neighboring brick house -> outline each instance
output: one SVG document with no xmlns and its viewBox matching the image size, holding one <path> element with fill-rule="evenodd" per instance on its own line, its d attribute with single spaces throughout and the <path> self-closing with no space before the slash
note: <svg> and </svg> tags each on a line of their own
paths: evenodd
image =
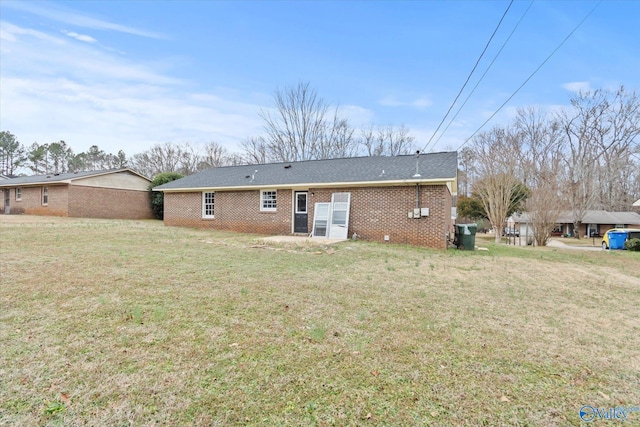
<svg viewBox="0 0 640 427">
<path fill-rule="evenodd" d="M 457 152 L 443 152 L 426 154 L 386 157 L 380 156 L 236 166 L 214 168 L 153 188 L 164 193 L 164 224 L 170 226 L 185 226 L 261 234 L 299 234 L 330 237 L 350 237 L 354 234 L 364 240 L 410 244 L 445 249 L 452 224 L 451 215 L 452 199 L 457 187 Z"/>
<path fill-rule="evenodd" d="M 135 219 L 153 219 L 148 188 L 152 181 L 128 168 L 120 169 L 17 177 L 0 181 L 0 213 L 102 218 Z"/>
<path fill-rule="evenodd" d="M 640 228 L 640 214 L 631 211 L 613 212 L 602 210 L 586 210 L 580 224 L 579 236 L 596 237 L 602 236 L 609 230 L 615 228 Z M 574 236 L 574 217 L 572 211 L 562 211 L 559 216 L 551 235 L 562 236 Z M 516 214 L 506 220 L 508 228 L 516 228 L 522 236 L 533 234 L 529 213 Z"/>
</svg>

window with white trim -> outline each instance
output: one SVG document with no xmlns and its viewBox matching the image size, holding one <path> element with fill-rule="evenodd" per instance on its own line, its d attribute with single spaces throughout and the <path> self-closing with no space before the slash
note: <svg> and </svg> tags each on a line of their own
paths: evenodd
<svg viewBox="0 0 640 427">
<path fill-rule="evenodd" d="M 261 200 L 260 211 L 276 211 L 277 203 L 277 190 L 268 190 L 266 191 L 261 191 Z"/>
<path fill-rule="evenodd" d="M 595 236 L 599 236 L 599 225 L 597 224 L 588 224 L 587 227 L 587 236 L 590 237 Z"/>
<path fill-rule="evenodd" d="M 21 201 L 22 199 L 22 188 L 19 188 L 19 187 L 15 189 L 15 197 L 16 201 Z"/>
<path fill-rule="evenodd" d="M 215 192 L 203 192 L 202 201 L 202 218 L 214 218 L 214 212 Z"/>
<path fill-rule="evenodd" d="M 42 187 L 42 205 L 48 205 L 48 187 Z"/>
</svg>

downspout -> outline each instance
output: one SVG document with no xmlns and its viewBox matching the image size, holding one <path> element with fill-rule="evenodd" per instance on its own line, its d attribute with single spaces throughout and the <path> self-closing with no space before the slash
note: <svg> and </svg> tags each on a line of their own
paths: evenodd
<svg viewBox="0 0 640 427">
<path fill-rule="evenodd" d="M 413 218 L 415 218 L 416 209 L 418 213 L 420 208 L 419 201 L 419 182 L 416 183 L 415 194 L 415 207 L 414 214 Z M 417 150 L 415 155 L 416 157 L 416 169 L 413 178 L 418 179 L 422 178 L 421 177 L 419 167 L 420 152 L 421 151 Z M 417 230 L 418 236 L 416 236 L 416 241 L 420 241 L 421 236 L 419 235 L 419 231 L 418 232 Z"/>
</svg>

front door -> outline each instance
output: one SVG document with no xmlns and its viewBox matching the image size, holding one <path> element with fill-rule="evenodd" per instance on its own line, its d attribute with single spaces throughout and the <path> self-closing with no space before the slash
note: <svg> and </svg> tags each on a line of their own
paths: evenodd
<svg viewBox="0 0 640 427">
<path fill-rule="evenodd" d="M 5 214 L 10 214 L 10 191 L 11 190 L 7 189 L 5 191 L 4 189 L 5 205 Z"/>
<path fill-rule="evenodd" d="M 308 233 L 308 192 L 295 192 L 294 201 L 295 205 L 294 220 L 294 233 Z"/>
</svg>

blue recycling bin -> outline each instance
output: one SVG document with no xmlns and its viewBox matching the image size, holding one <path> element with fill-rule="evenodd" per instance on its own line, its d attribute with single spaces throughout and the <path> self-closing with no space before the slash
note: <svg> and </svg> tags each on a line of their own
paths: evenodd
<svg viewBox="0 0 640 427">
<path fill-rule="evenodd" d="M 624 231 L 618 231 L 614 232 L 609 232 L 609 248 L 613 250 L 616 249 L 620 249 L 620 250 L 624 249 L 624 244 L 626 240 L 628 233 Z"/>
</svg>

